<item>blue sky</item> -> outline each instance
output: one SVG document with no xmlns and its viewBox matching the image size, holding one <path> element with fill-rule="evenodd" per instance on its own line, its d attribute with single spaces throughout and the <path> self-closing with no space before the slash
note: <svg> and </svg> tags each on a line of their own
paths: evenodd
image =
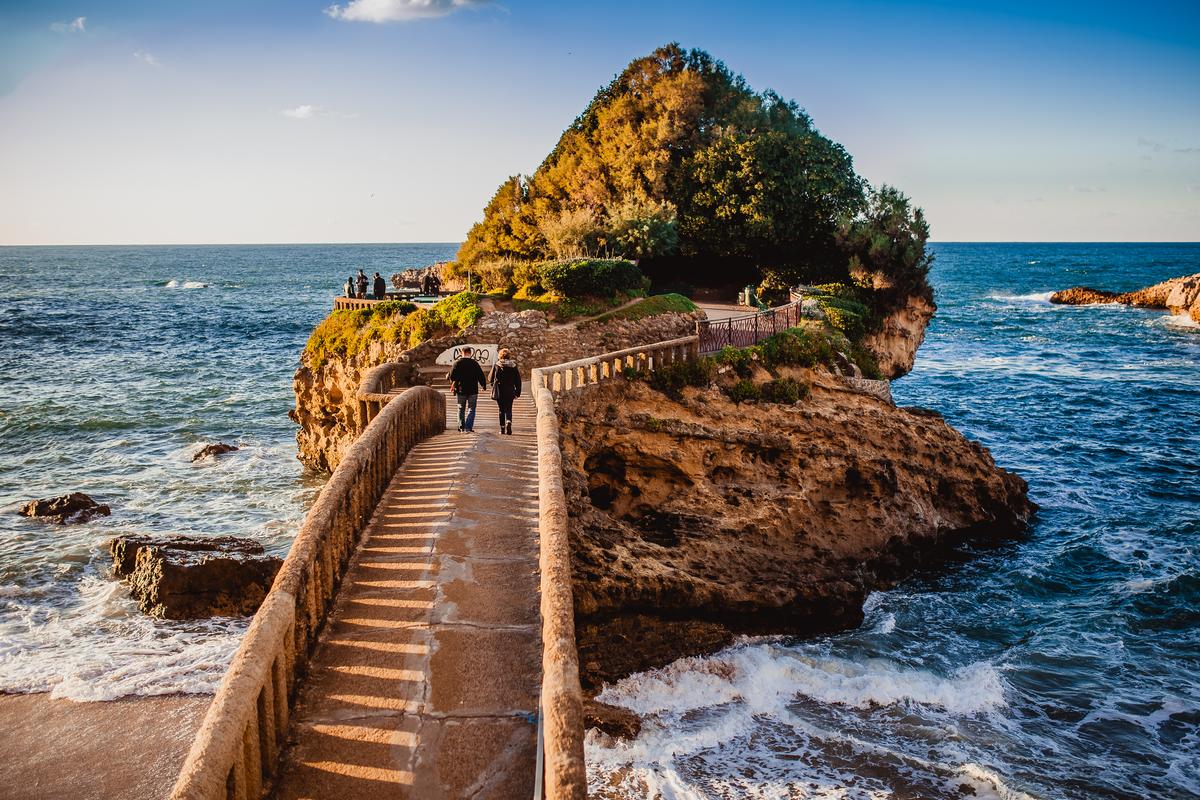
<svg viewBox="0 0 1200 800">
<path fill-rule="evenodd" d="M 565 2 L 441 0 L 345 0 L 332 11 L 329 2 L 49 2 L 0 6 L 0 244 L 61 243 L 459 241 L 503 177 L 532 170 L 594 93 L 631 59 L 669 41 L 706 49 L 760 89 L 772 88 L 804 105 L 824 134 L 844 144 L 868 181 L 898 185 L 925 208 L 938 241 L 1197 241 L 1200 237 L 1200 3 L 897 3 Z"/>
</svg>

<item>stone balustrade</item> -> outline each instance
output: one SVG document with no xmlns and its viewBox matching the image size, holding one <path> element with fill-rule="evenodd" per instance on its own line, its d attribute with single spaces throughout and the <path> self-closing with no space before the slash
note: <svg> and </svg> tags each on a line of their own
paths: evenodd
<svg viewBox="0 0 1200 800">
<path fill-rule="evenodd" d="M 699 357 L 699 340 L 697 336 L 689 336 L 650 344 L 532 370 L 534 386 L 547 389 L 553 394 L 609 380 L 622 375 L 625 369 L 652 371 L 662 366 Z"/>
<path fill-rule="evenodd" d="M 176 800 L 257 800 L 273 779 L 287 734 L 291 705 L 345 569 L 378 502 L 406 454 L 418 442 L 445 429 L 445 397 L 429 387 L 415 387 L 391 399 L 366 426 L 314 502 L 271 589 L 254 618 L 210 706 L 170 797 Z"/>
<path fill-rule="evenodd" d="M 395 390 L 403 385 L 403 365 L 396 362 L 389 362 L 368 370 L 360 383 L 356 397 L 357 403 L 356 416 L 357 428 L 360 433 L 365 430 L 371 421 L 379 414 L 383 407 L 396 398 Z"/>
</svg>

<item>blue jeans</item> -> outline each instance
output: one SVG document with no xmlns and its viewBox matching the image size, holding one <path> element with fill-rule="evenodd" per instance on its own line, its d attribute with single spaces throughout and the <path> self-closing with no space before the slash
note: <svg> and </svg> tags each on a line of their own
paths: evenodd
<svg viewBox="0 0 1200 800">
<path fill-rule="evenodd" d="M 475 417 L 478 394 L 474 393 L 469 395 L 457 394 L 458 408 L 459 428 L 466 431 L 472 431 Z"/>
</svg>

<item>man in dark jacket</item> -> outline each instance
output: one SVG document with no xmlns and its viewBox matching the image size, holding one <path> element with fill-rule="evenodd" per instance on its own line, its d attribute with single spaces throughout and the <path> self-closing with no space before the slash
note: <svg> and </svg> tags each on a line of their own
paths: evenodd
<svg viewBox="0 0 1200 800">
<path fill-rule="evenodd" d="M 386 297 L 386 283 L 378 271 L 374 274 L 373 285 L 373 289 L 376 300 L 384 300 Z"/>
<path fill-rule="evenodd" d="M 447 376 L 458 401 L 459 431 L 473 432 L 473 427 L 479 390 L 487 388 L 486 379 L 482 369 L 474 357 L 473 348 L 465 345 L 461 351 L 461 357 L 457 359 Z"/>
<path fill-rule="evenodd" d="M 363 299 L 367 298 L 368 279 L 364 271 L 360 269 L 356 278 L 358 297 Z"/>
</svg>

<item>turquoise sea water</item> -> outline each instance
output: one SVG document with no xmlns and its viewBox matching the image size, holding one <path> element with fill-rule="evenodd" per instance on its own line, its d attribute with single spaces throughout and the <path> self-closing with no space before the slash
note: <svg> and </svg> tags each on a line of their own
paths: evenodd
<svg viewBox="0 0 1200 800">
<path fill-rule="evenodd" d="M 608 695 L 647 714 L 643 734 L 630 745 L 588 744 L 593 783 L 600 796 L 688 798 L 865 798 L 984 797 L 1200 797 L 1200 331 L 1155 312 L 1113 307 L 1055 308 L 1046 301 L 1050 290 L 1080 283 L 1126 290 L 1200 270 L 1198 245 L 942 245 L 933 274 L 940 309 L 912 374 L 894 385 L 897 402 L 937 408 L 956 427 L 988 446 L 1000 464 L 1025 476 L 1042 511 L 1028 537 L 963 553 L 961 561 L 871 596 L 862 629 L 815 641 L 759 640 L 625 681 Z M 121 532 L 254 536 L 282 554 L 322 478 L 304 474 L 295 456 L 291 379 L 302 344 L 351 269 L 392 271 L 450 257 L 455 245 L 307 247 L 0 248 L 0 607 L 0 691 L 50 690 L 78 700 L 175 691 L 212 691 L 244 627 L 240 622 L 164 623 L 143 617 L 108 573 L 103 542 Z M 84 490 L 113 506 L 114 516 L 82 527 L 50 527 L 12 514 L 21 500 Z M 193 450 L 216 439 L 240 444 L 242 452 L 192 465 Z"/>
<path fill-rule="evenodd" d="M 1029 535 L 1013 543 L 963 552 L 961 561 L 871 596 L 862 629 L 814 641 L 752 640 L 719 654 L 627 679 L 606 696 L 647 714 L 649 721 L 633 744 L 610 746 L 594 738 L 589 749 L 593 787 L 601 797 L 840 798 L 1183 798 L 1200 796 L 1200 330 L 1158 312 L 1107 306 L 1068 308 L 1047 303 L 1051 290 L 1082 284 L 1124 291 L 1200 270 L 1200 245 L 940 244 L 932 277 L 940 307 L 913 372 L 893 385 L 897 402 L 937 409 L 958 429 L 988 446 L 999 464 L 1024 476 L 1042 511 Z"/>
<path fill-rule="evenodd" d="M 295 456 L 294 426 L 285 415 L 295 402 L 290 383 L 305 341 L 353 270 L 384 273 L 452 257 L 457 245 L 378 246 L 144 247 L 0 248 L 0 493 L 0 691 L 47 691 L 75 699 L 106 699 L 123 695 L 213 690 L 245 626 L 243 621 L 157 623 L 140 614 L 120 583 L 109 580 L 105 541 L 123 532 L 250 536 L 283 554 L 323 476 L 306 476 Z M 113 516 L 82 526 L 59 527 L 28 520 L 13 513 L 22 500 L 81 490 L 112 506 Z M 241 446 L 241 452 L 193 464 L 189 458 L 202 444 L 220 440 Z"/>
</svg>

